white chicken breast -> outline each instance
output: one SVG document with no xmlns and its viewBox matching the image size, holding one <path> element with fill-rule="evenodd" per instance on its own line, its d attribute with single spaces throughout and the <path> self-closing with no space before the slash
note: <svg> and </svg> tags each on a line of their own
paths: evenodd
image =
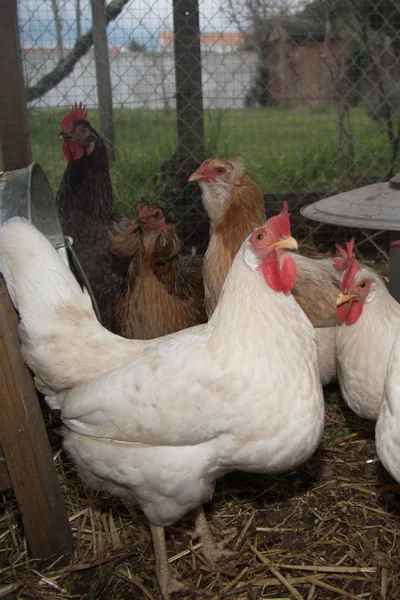
<svg viewBox="0 0 400 600">
<path fill-rule="evenodd" d="M 379 414 L 376 426 L 376 446 L 378 455 L 386 469 L 399 484 L 400 482 L 400 329 L 396 335 L 396 339 L 390 355 L 385 382 L 381 408 Z"/>
<path fill-rule="evenodd" d="M 345 401 L 356 414 L 366 419 L 377 419 L 381 405 L 383 389 L 389 357 L 400 321 L 400 306 L 389 293 L 384 282 L 376 272 L 365 266 L 361 267 L 355 258 L 351 243 L 347 245 L 349 257 L 341 281 L 341 290 L 337 299 L 337 313 L 338 325 L 336 331 L 336 340 L 339 384 Z"/>
<path fill-rule="evenodd" d="M 162 527 L 173 523 L 189 511 L 195 510 L 201 528 L 201 504 L 211 499 L 217 478 L 234 470 L 262 473 L 275 473 L 294 468 L 314 452 L 322 436 L 324 417 L 324 402 L 318 374 L 316 337 L 313 327 L 290 293 L 296 274 L 296 266 L 287 251 L 298 246 L 291 236 L 286 206 L 284 212 L 271 219 L 244 242 L 233 263 L 216 310 L 208 323 L 153 340 L 125 340 L 106 331 L 96 320 L 87 294 L 82 292 L 72 275 L 47 240 L 32 225 L 13 220 L 0 231 L 0 268 L 21 319 L 22 352 L 26 362 L 34 372 L 39 386 L 50 396 L 51 406 L 60 408 L 64 425 L 64 446 L 73 459 L 82 479 L 93 487 L 121 497 L 129 504 L 138 504 L 150 520 L 156 553 L 157 573 L 163 599 L 168 598 L 174 582 L 169 572 Z"/>
</svg>

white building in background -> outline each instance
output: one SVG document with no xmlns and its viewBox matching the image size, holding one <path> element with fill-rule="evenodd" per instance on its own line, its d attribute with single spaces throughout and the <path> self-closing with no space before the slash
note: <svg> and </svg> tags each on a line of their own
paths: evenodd
<svg viewBox="0 0 400 600">
<path fill-rule="evenodd" d="M 144 108 L 158 110 L 167 107 L 174 109 L 176 101 L 174 53 L 165 47 L 163 51 L 153 53 L 124 51 L 119 48 L 109 48 L 110 73 L 114 106 L 119 106 L 134 109 Z M 244 108 L 246 95 L 254 79 L 257 66 L 257 55 L 251 52 L 232 52 L 226 37 L 223 44 L 211 46 L 203 45 L 202 70 L 204 108 L 220 109 Z M 31 102 L 29 106 L 44 107 L 70 106 L 75 102 L 82 102 L 91 107 L 96 107 L 98 103 L 94 52 L 92 47 L 76 64 L 71 74 L 40 98 Z M 35 86 L 41 78 L 51 72 L 58 65 L 58 54 L 55 48 L 37 47 L 23 47 L 23 59 L 25 82 L 26 86 Z M 64 57 L 70 50 L 64 47 Z M 220 34 L 211 34 L 215 36 L 220 40 Z M 212 38 L 206 38 L 205 42 L 211 42 Z M 173 49 L 173 36 L 170 43 Z"/>
<path fill-rule="evenodd" d="M 200 32 L 200 41 L 201 51 L 210 51 L 220 53 L 225 53 L 239 50 L 245 43 L 245 35 L 240 32 L 224 32 L 220 33 L 216 32 Z M 157 51 L 162 52 L 169 51 L 173 51 L 174 32 L 167 30 L 161 30 L 159 34 Z"/>
</svg>

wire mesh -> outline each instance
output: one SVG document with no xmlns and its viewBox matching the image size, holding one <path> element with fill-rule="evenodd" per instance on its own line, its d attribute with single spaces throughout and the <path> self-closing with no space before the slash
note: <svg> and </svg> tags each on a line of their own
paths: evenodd
<svg viewBox="0 0 400 600">
<path fill-rule="evenodd" d="M 265 192 L 268 213 L 274 212 L 283 196 L 289 199 L 292 211 L 311 200 L 375 181 L 386 180 L 400 168 L 399 149 L 400 111 L 400 8 L 397 0 L 229 0 L 222 2 L 207 0 L 150 0 L 112 0 L 106 7 L 109 67 L 115 138 L 115 157 L 111 166 L 114 194 L 119 207 L 130 216 L 143 198 L 160 201 L 172 220 L 181 221 L 184 240 L 204 250 L 209 229 L 197 186 L 187 186 L 187 177 L 203 158 L 244 156 L 248 172 Z M 86 103 L 93 126 L 101 127 L 92 25 L 92 4 L 84 0 L 18 0 L 23 62 L 33 155 L 45 169 L 56 192 L 66 164 L 57 137 L 62 116 L 75 101 Z M 300 216 L 296 220 L 297 233 L 316 251 L 330 250 L 335 239 L 347 238 L 351 232 L 304 221 Z M 372 255 L 386 259 L 387 235 L 366 244 Z M 363 242 L 366 236 L 358 231 L 358 242 Z"/>
</svg>

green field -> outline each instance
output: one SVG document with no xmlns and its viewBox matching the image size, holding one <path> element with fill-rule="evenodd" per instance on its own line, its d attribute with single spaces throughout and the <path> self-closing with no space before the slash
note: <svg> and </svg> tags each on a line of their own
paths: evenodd
<svg viewBox="0 0 400 600">
<path fill-rule="evenodd" d="M 240 154 L 244 157 L 250 174 L 254 177 L 264 193 L 303 191 L 325 191 L 349 188 L 354 177 L 385 176 L 391 153 L 384 125 L 371 120 L 362 108 L 351 108 L 349 117 L 354 141 L 353 160 L 345 159 L 336 146 L 336 117 L 332 108 L 301 111 L 269 108 L 260 109 L 205 111 L 205 147 L 207 156 L 233 157 Z M 154 197 L 161 192 L 161 163 L 172 156 L 176 148 L 176 118 L 174 113 L 167 115 L 157 111 L 116 109 L 114 114 L 116 127 L 117 158 L 111 169 L 116 202 L 129 213 L 143 196 Z M 65 114 L 65 109 L 30 109 L 29 114 L 33 156 L 45 169 L 55 192 L 59 184 L 66 163 L 61 150 L 61 143 L 57 138 L 60 128 L 60 120 Z M 97 128 L 98 120 L 96 111 L 89 111 L 89 119 Z M 400 171 L 400 160 L 396 166 Z"/>
</svg>

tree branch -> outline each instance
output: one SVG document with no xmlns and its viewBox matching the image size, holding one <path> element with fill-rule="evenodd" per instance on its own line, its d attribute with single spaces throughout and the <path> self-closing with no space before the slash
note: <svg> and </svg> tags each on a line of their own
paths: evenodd
<svg viewBox="0 0 400 600">
<path fill-rule="evenodd" d="M 57 85 L 64 79 L 70 75 L 79 59 L 87 53 L 93 43 L 93 27 L 83 36 L 77 40 L 74 47 L 65 58 L 59 61 L 57 65 L 54 69 L 39 80 L 36 85 L 25 89 L 26 102 L 30 102 L 41 97 Z M 107 7 L 106 12 L 107 25 L 119 15 L 129 0 L 112 0 Z"/>
</svg>

